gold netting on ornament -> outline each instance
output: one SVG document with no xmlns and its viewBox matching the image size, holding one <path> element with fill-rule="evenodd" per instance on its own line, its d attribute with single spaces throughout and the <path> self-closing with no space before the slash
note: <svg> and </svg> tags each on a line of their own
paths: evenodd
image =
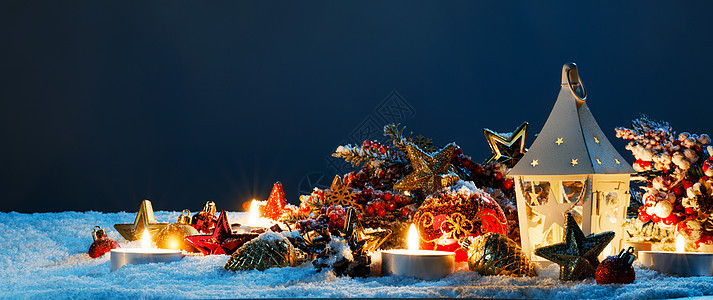
<svg viewBox="0 0 713 300">
<path fill-rule="evenodd" d="M 445 216 L 445 220 L 441 223 L 439 228 L 445 238 L 461 240 L 472 234 L 478 233 L 483 234 L 492 231 L 484 217 L 491 217 L 493 221 L 505 227 L 508 223 L 499 221 L 497 217 L 491 213 L 481 214 L 473 220 L 470 220 L 461 213 L 457 212 Z M 421 214 L 416 222 L 421 228 L 428 228 L 432 227 L 435 219 L 431 212 L 425 212 Z M 419 231 L 419 239 L 424 242 L 428 243 L 432 243 L 442 237 L 440 237 L 430 240 L 422 236 Z M 476 231 L 476 222 L 480 225 Z"/>
</svg>

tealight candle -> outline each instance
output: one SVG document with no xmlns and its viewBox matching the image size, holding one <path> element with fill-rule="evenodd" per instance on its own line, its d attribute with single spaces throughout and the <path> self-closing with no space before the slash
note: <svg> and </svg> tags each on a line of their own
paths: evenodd
<svg viewBox="0 0 713 300">
<path fill-rule="evenodd" d="M 382 275 L 400 275 L 428 280 L 438 280 L 450 274 L 454 271 L 455 261 L 455 253 L 453 252 L 426 250 L 419 250 L 419 238 L 415 226 L 412 224 L 409 230 L 408 237 L 408 249 L 386 250 L 381 252 L 382 263 L 381 264 L 381 271 Z"/>
<path fill-rule="evenodd" d="M 255 230 L 264 230 L 272 225 L 271 224 L 270 220 L 264 218 L 260 218 L 260 209 L 258 200 L 252 200 L 249 212 L 249 217 L 247 225 L 237 224 L 233 224 L 231 227 L 234 233 L 249 233 Z"/>
<path fill-rule="evenodd" d="M 117 270 L 123 266 L 129 264 L 142 264 L 177 261 L 183 258 L 183 253 L 179 250 L 151 248 L 151 240 L 150 235 L 147 229 L 145 229 L 141 239 L 142 248 L 121 248 L 113 249 L 110 253 L 110 270 L 113 271 Z"/>
<path fill-rule="evenodd" d="M 664 251 L 639 251 L 639 258 L 642 264 L 646 267 L 660 272 L 687 277 L 692 276 L 713 276 L 713 253 L 685 252 L 685 242 L 682 236 L 678 235 L 676 241 L 676 252 Z"/>
</svg>

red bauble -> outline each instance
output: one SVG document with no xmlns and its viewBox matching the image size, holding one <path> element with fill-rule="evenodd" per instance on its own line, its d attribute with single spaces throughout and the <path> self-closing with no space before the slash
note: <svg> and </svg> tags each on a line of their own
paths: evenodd
<svg viewBox="0 0 713 300">
<path fill-rule="evenodd" d="M 279 220 L 283 213 L 284 213 L 284 209 L 287 203 L 286 198 L 282 184 L 280 182 L 276 182 L 274 185 L 266 204 L 261 208 L 260 213 L 260 217 L 268 218 L 275 221 Z"/>
<path fill-rule="evenodd" d="M 103 237 L 105 238 L 100 238 L 94 241 L 90 247 L 88 253 L 91 258 L 97 258 L 116 248 L 119 248 L 120 246 L 117 241 L 107 237 Z"/>
<path fill-rule="evenodd" d="M 439 191 L 426 198 L 415 214 L 413 219 L 418 231 L 421 242 L 421 249 L 441 249 L 456 252 L 456 261 L 467 261 L 467 253 L 459 247 L 456 247 L 457 241 L 468 236 L 476 237 L 489 232 L 507 234 L 507 219 L 501 208 L 491 196 L 478 188 L 471 182 L 461 181 L 459 184 Z"/>
<path fill-rule="evenodd" d="M 596 270 L 595 277 L 597 284 L 625 284 L 632 283 L 635 279 L 635 271 L 631 264 L 635 258 L 632 253 L 633 251 L 633 247 L 629 250 L 624 250 L 618 255 L 608 257 L 599 264 Z"/>
<path fill-rule="evenodd" d="M 215 215 L 216 209 L 216 204 L 212 201 L 207 201 L 202 210 L 194 215 L 191 220 L 191 224 L 194 228 L 200 232 L 207 233 L 212 233 L 217 219 Z"/>
</svg>

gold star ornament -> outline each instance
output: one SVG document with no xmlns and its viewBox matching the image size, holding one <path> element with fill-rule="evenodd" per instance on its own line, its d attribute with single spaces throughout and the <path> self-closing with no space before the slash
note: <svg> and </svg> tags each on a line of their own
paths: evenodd
<svg viewBox="0 0 713 300">
<path fill-rule="evenodd" d="M 452 170 L 452 166 L 450 163 L 452 154 L 455 149 L 455 144 L 451 143 L 434 154 L 428 154 L 412 143 L 407 143 L 407 152 L 414 171 L 395 184 L 393 188 L 396 190 L 408 191 L 421 190 L 424 194 L 429 195 L 442 188 L 454 185 L 460 178 Z"/>
<path fill-rule="evenodd" d="M 151 202 L 148 200 L 143 200 L 134 222 L 125 224 L 115 224 L 114 227 L 125 239 L 131 241 L 140 239 L 144 229 L 148 230 L 150 235 L 153 240 L 162 229 L 169 225 L 169 223 L 157 223 L 155 219 L 154 213 Z"/>
<path fill-rule="evenodd" d="M 561 243 L 551 245 L 535 249 L 535 254 L 560 265 L 560 280 L 565 281 L 582 280 L 582 279 L 595 276 L 596 269 L 599 264 L 598 256 L 602 252 L 615 236 L 615 233 L 611 231 L 585 236 L 577 224 L 572 214 L 568 213 L 565 225 L 565 240 Z"/>
<path fill-rule="evenodd" d="M 338 175 L 336 175 L 331 185 L 330 189 L 325 192 L 326 201 L 331 205 L 335 205 L 348 206 L 353 207 L 362 211 L 362 207 L 356 201 L 357 195 L 349 189 L 349 187 L 343 184 L 342 178 Z"/>
<path fill-rule="evenodd" d="M 525 147 L 526 137 L 529 124 L 525 121 L 513 133 L 507 134 L 498 133 L 486 128 L 484 130 L 484 134 L 492 152 L 491 156 L 485 161 L 486 164 L 490 162 L 495 161 L 505 164 L 511 168 L 517 163 L 527 150 Z"/>
</svg>

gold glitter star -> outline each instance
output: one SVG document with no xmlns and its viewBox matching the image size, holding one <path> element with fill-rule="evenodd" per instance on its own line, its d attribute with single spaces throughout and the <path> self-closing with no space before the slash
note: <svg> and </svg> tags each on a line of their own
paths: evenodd
<svg viewBox="0 0 713 300">
<path fill-rule="evenodd" d="M 594 137 L 594 141 L 598 144 L 600 143 L 599 139 L 596 137 Z"/>
<path fill-rule="evenodd" d="M 615 162 L 618 164 L 622 164 L 621 163 L 618 159 L 619 158 L 615 158 Z"/>
<path fill-rule="evenodd" d="M 572 166 L 574 166 L 578 164 L 578 159 L 572 159 L 570 163 L 571 163 Z"/>
<path fill-rule="evenodd" d="M 563 242 L 535 249 L 535 254 L 560 265 L 560 280 L 565 281 L 580 280 L 589 277 L 594 277 L 599 262 L 598 257 L 615 236 L 615 232 L 611 231 L 585 236 L 577 224 L 572 214 L 568 213 L 565 225 L 565 237 Z"/>
<path fill-rule="evenodd" d="M 489 129 L 484 129 L 484 134 L 489 145 L 493 153 L 491 155 L 486 161 L 485 163 L 496 161 L 505 164 L 509 167 L 513 167 L 526 151 L 525 146 L 526 137 L 529 124 L 525 121 L 512 133 L 508 135 L 495 132 Z"/>
<path fill-rule="evenodd" d="M 350 188 L 343 184 L 342 178 L 338 175 L 336 175 L 331 185 L 330 189 L 325 192 L 326 202 L 332 205 L 350 206 L 360 210 L 363 208 L 356 202 L 356 193 L 352 192 Z"/>
<path fill-rule="evenodd" d="M 455 149 L 453 142 L 432 155 L 426 153 L 412 143 L 407 143 L 407 150 L 409 159 L 413 167 L 413 171 L 394 185 L 394 190 L 403 190 L 405 191 L 422 190 L 427 196 L 442 188 L 455 184 L 460 178 L 451 171 L 452 167 L 450 161 L 452 153 Z"/>
<path fill-rule="evenodd" d="M 154 213 L 151 202 L 148 200 L 143 200 L 135 219 L 134 223 L 119 224 L 115 224 L 114 227 L 124 238 L 130 241 L 137 240 L 141 237 L 145 229 L 147 229 L 152 239 L 165 227 L 170 223 L 157 223 L 155 219 Z"/>
<path fill-rule="evenodd" d="M 596 158 L 597 163 L 601 165 L 602 163 L 600 159 L 598 158 Z"/>
<path fill-rule="evenodd" d="M 563 138 L 559 137 L 561 138 L 557 138 L 556 142 L 555 142 L 558 146 L 562 144 L 563 142 L 564 144 Z"/>
<path fill-rule="evenodd" d="M 531 163 L 532 166 L 534 167 L 538 165 L 539 164 L 538 160 L 534 160 L 533 158 L 533 161 Z"/>
</svg>

